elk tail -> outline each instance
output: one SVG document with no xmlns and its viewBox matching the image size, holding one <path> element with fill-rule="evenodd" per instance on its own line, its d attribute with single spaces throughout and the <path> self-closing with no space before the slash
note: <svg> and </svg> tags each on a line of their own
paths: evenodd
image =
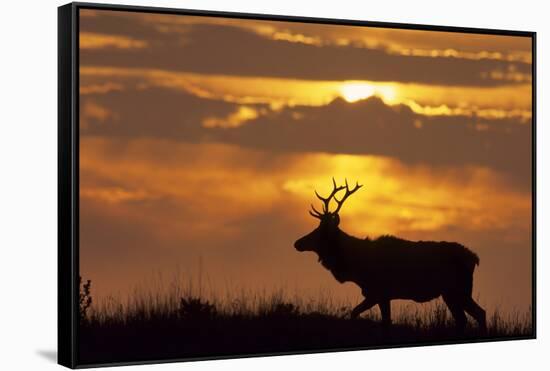
<svg viewBox="0 0 550 371">
<path fill-rule="evenodd" d="M 480 262 L 479 256 L 476 254 L 472 252 L 475 265 L 478 266 L 479 266 Z"/>
<path fill-rule="evenodd" d="M 468 262 L 474 266 L 479 266 L 480 262 L 479 256 L 477 254 L 470 250 L 466 248 L 464 248 L 467 255 Z"/>
</svg>

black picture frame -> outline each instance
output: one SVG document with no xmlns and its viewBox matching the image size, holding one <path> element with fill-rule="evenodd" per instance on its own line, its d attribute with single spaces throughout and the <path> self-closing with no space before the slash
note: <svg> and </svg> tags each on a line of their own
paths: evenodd
<svg viewBox="0 0 550 371">
<path fill-rule="evenodd" d="M 520 36 L 531 38 L 532 44 L 532 224 L 532 305 L 533 333 L 527 336 L 503 338 L 486 338 L 462 341 L 445 341 L 416 344 L 391 345 L 321 350 L 316 352 L 334 352 L 369 349 L 451 344 L 528 339 L 536 339 L 536 198 L 537 187 L 536 178 L 536 80 L 536 32 L 457 27 L 353 20 L 258 14 L 135 6 L 73 2 L 58 8 L 58 320 L 58 363 L 69 368 L 130 365 L 203 360 L 311 353 L 295 351 L 282 353 L 240 354 L 232 356 L 171 359 L 160 359 L 132 362 L 116 362 L 105 364 L 82 364 L 78 358 L 79 237 L 79 69 L 79 10 L 87 9 L 198 16 L 293 22 L 417 30 L 469 33 L 476 34 Z"/>
</svg>

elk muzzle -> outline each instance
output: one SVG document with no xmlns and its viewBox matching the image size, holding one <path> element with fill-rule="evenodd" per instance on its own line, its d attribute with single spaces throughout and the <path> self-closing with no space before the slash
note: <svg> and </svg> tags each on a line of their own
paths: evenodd
<svg viewBox="0 0 550 371">
<path fill-rule="evenodd" d="M 318 246 L 318 235 L 319 233 L 318 228 L 306 235 L 297 240 L 294 244 L 295 249 L 300 252 L 307 251 L 316 251 Z"/>
<path fill-rule="evenodd" d="M 305 245 L 303 241 L 304 238 L 299 238 L 301 239 L 296 240 L 294 244 L 295 249 L 300 252 L 306 251 L 305 250 L 304 245 Z"/>
</svg>

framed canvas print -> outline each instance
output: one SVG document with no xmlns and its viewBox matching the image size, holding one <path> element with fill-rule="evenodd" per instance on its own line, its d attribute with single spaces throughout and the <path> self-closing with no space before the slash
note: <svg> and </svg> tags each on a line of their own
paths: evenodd
<svg viewBox="0 0 550 371">
<path fill-rule="evenodd" d="M 520 339 L 535 338 L 535 32 L 433 26 L 78 3 L 59 7 L 59 363 L 69 367 L 83 367 Z"/>
</svg>

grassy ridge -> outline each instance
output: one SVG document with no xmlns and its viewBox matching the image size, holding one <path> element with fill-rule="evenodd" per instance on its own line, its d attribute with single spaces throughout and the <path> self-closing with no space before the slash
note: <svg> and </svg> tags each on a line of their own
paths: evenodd
<svg viewBox="0 0 550 371">
<path fill-rule="evenodd" d="M 422 307 L 413 304 L 393 313 L 394 325 L 388 328 L 378 323 L 378 310 L 368 311 L 362 318 L 354 320 L 349 319 L 351 303 L 335 302 L 326 294 L 313 299 L 304 299 L 296 294 L 293 298 L 282 289 L 270 293 L 241 291 L 236 295 L 216 296 L 201 294 L 202 290 L 182 289 L 180 285 L 172 285 L 166 290 L 137 290 L 124 304 L 114 299 L 104 301 L 98 304 L 86 299 L 91 296 L 89 285 L 81 304 L 91 303 L 85 308 L 81 308 L 80 343 L 80 362 L 93 363 L 137 361 L 178 358 L 210 357 L 283 352 L 293 352 L 436 342 L 457 341 L 482 338 L 474 325 L 468 327 L 465 333 L 459 334 L 455 331 L 452 320 L 445 305 L 438 300 Z M 513 314 L 505 317 L 496 311 L 488 316 L 488 332 L 482 337 L 494 339 L 528 337 L 532 334 L 532 329 L 530 312 Z"/>
</svg>

